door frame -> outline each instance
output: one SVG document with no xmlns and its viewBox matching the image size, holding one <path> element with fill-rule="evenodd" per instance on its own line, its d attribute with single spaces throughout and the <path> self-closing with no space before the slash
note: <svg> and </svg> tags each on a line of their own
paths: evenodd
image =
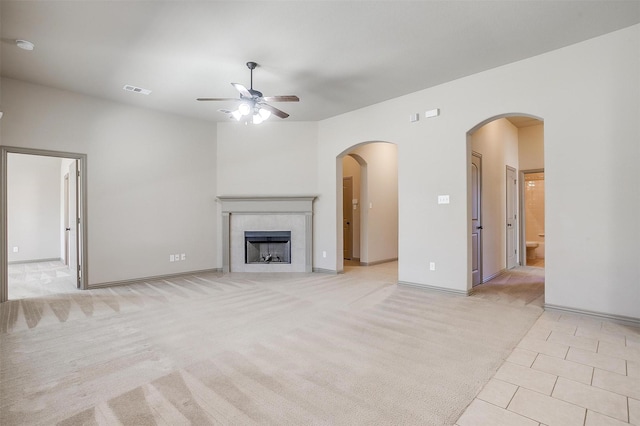
<svg viewBox="0 0 640 426">
<path fill-rule="evenodd" d="M 352 208 L 353 190 L 353 176 L 343 177 L 343 230 L 344 228 L 344 222 L 346 218 L 345 216 L 345 212 L 349 211 L 350 217 L 349 226 L 347 236 L 349 239 L 349 241 L 343 238 L 343 258 L 346 260 L 353 260 L 353 212 Z M 348 202 L 346 206 L 344 204 L 344 189 L 347 182 L 352 196 L 347 200 Z M 349 248 L 347 253 L 347 247 Z M 346 257 L 347 254 L 350 257 Z"/>
<path fill-rule="evenodd" d="M 483 243 L 482 238 L 483 234 L 482 221 L 482 194 L 483 190 L 482 169 L 482 154 L 472 150 L 470 156 L 469 165 L 473 166 L 473 156 L 479 160 L 478 175 L 478 195 L 479 199 L 478 208 L 478 221 L 479 225 L 478 238 L 478 271 L 479 281 L 474 284 L 473 281 L 473 246 L 470 247 L 470 276 L 472 288 L 476 286 L 484 283 L 483 268 Z M 471 182 L 471 174 L 469 174 L 470 186 L 469 196 L 470 206 L 469 205 L 470 219 L 469 223 L 470 229 L 469 238 L 472 239 L 473 233 L 473 217 L 472 213 L 473 209 L 472 204 L 472 200 L 473 188 Z"/>
<path fill-rule="evenodd" d="M 7 172 L 8 154 L 21 154 L 50 157 L 65 158 L 78 160 L 80 174 L 78 181 L 80 187 L 78 204 L 79 218 L 79 228 L 81 232 L 79 256 L 80 289 L 88 289 L 88 222 L 87 215 L 88 211 L 87 204 L 87 154 L 6 146 L 0 146 L 0 153 L 2 168 L 0 175 L 0 296 L 0 302 L 8 301 L 8 217 L 7 194 L 8 190 L 7 181 L 8 177 Z"/>
<path fill-rule="evenodd" d="M 520 177 L 519 188 L 519 205 L 520 213 L 518 221 L 520 242 L 519 246 L 521 255 L 520 256 L 520 266 L 526 266 L 526 230 L 525 187 L 525 175 L 535 173 L 544 173 L 544 168 L 534 169 L 520 170 L 519 177 Z"/>
<path fill-rule="evenodd" d="M 509 172 L 512 172 L 516 182 L 513 196 L 515 221 L 512 225 L 517 227 L 514 233 L 516 240 L 513 245 L 516 250 L 515 254 L 515 262 L 513 266 L 509 268 L 509 255 L 508 251 L 509 245 L 509 235 L 508 228 L 505 232 L 506 235 L 505 248 L 506 253 L 505 266 L 507 270 L 511 269 L 519 265 L 519 259 L 521 254 L 520 245 L 518 240 L 519 236 L 519 219 L 520 215 L 518 210 L 520 205 L 518 193 L 519 192 L 518 173 L 516 169 L 506 164 L 506 171 L 505 180 L 506 186 L 505 190 L 506 202 L 506 218 L 507 222 L 506 227 L 508 227 L 510 218 L 508 217 L 509 209 L 509 188 L 510 184 L 509 179 Z"/>
</svg>

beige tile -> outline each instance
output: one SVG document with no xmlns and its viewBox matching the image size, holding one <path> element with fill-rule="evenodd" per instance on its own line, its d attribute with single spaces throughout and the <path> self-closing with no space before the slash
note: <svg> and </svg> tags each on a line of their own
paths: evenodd
<svg viewBox="0 0 640 426">
<path fill-rule="evenodd" d="M 613 357 L 577 348 L 570 348 L 565 359 L 572 361 L 621 374 L 626 374 L 626 362 L 622 359 Z"/>
<path fill-rule="evenodd" d="M 516 347 L 513 351 L 509 356 L 506 361 L 528 367 L 531 367 L 539 353 L 528 350 Z"/>
<path fill-rule="evenodd" d="M 614 373 L 596 368 L 593 377 L 592 386 L 598 387 L 616 393 L 640 400 L 640 381 L 636 378 Z"/>
<path fill-rule="evenodd" d="M 579 337 L 555 331 L 553 331 L 547 340 L 553 342 L 565 344 L 571 347 L 575 347 L 593 352 L 596 352 L 598 348 L 598 340 L 592 338 L 586 337 Z"/>
<path fill-rule="evenodd" d="M 640 378 L 640 362 L 636 361 L 627 361 L 627 375 L 631 377 L 633 377 Z"/>
<path fill-rule="evenodd" d="M 614 393 L 605 390 L 580 383 L 560 377 L 555 386 L 552 395 L 554 397 L 588 409 L 626 422 L 628 420 L 627 397 Z"/>
<path fill-rule="evenodd" d="M 546 311 L 545 310 L 539 318 L 539 321 L 553 321 L 557 322 L 560 318 L 562 314 L 558 312 Z"/>
<path fill-rule="evenodd" d="M 491 379 L 477 396 L 477 398 L 503 408 L 506 408 L 518 388 L 516 385 L 495 379 Z"/>
<path fill-rule="evenodd" d="M 640 361 L 640 348 L 624 346 L 607 342 L 601 342 L 598 349 L 598 353 L 628 360 L 636 361 Z"/>
<path fill-rule="evenodd" d="M 566 356 L 569 346 L 562 344 L 553 342 L 543 341 L 526 337 L 519 342 L 518 346 L 519 348 L 526 349 L 532 351 L 542 353 L 551 356 L 562 358 Z"/>
<path fill-rule="evenodd" d="M 593 367 L 578 363 L 548 356 L 543 354 L 539 354 L 531 368 L 558 376 L 563 377 L 589 385 L 590 385 L 593 373 Z"/>
<path fill-rule="evenodd" d="M 582 426 L 584 422 L 586 409 L 527 389 L 519 388 L 508 407 L 509 410 L 519 414 L 550 426 Z"/>
<path fill-rule="evenodd" d="M 630 423 L 620 421 L 602 414 L 588 410 L 585 423 L 585 426 L 628 426 Z"/>
<path fill-rule="evenodd" d="M 633 348 L 640 349 L 640 338 L 636 340 L 628 337 L 626 340 L 626 345 L 631 348 Z"/>
<path fill-rule="evenodd" d="M 475 399 L 469 406 L 456 423 L 460 426 L 538 426 L 538 422 L 532 420 L 480 400 Z"/>
<path fill-rule="evenodd" d="M 638 425 L 640 426 L 640 400 L 637 400 L 632 398 L 628 398 L 629 410 L 629 422 L 634 425 Z"/>
<path fill-rule="evenodd" d="M 543 372 L 524 367 L 519 365 L 508 362 L 505 362 L 499 369 L 495 375 L 494 378 L 501 380 L 545 394 L 550 395 L 557 378 L 556 376 Z"/>
<path fill-rule="evenodd" d="M 540 318 L 535 324 L 532 328 L 541 328 L 546 329 L 552 331 L 556 331 L 571 335 L 575 334 L 577 327 L 576 325 L 564 323 L 561 322 L 548 320 Z"/>
<path fill-rule="evenodd" d="M 608 321 L 604 321 L 602 328 L 603 330 L 609 332 L 616 334 L 622 334 L 628 337 L 634 338 L 640 338 L 640 327 L 621 324 L 616 323 Z"/>
<path fill-rule="evenodd" d="M 584 326 L 579 326 L 576 331 L 575 336 L 582 337 L 587 337 L 596 339 L 600 341 L 607 341 L 605 342 L 624 344 L 625 340 L 625 335 L 610 333 L 600 329 L 595 329 L 590 327 Z"/>
<path fill-rule="evenodd" d="M 552 331 L 548 329 L 535 326 L 534 327 L 530 329 L 527 333 L 525 337 L 531 339 L 535 339 L 544 341 L 547 340 Z"/>
<path fill-rule="evenodd" d="M 598 329 L 602 328 L 603 321 L 595 319 L 592 317 L 575 314 L 562 314 L 558 321 L 562 323 L 571 324 L 578 326 L 588 326 L 592 328 Z"/>
</svg>

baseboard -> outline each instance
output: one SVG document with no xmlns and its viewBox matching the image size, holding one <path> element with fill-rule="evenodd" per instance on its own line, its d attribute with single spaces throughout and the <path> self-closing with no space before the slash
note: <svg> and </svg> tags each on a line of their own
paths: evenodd
<svg viewBox="0 0 640 426">
<path fill-rule="evenodd" d="M 504 269 L 504 268 L 492 275 L 487 277 L 483 277 L 482 284 L 483 284 L 501 275 L 507 271 L 507 269 Z"/>
<path fill-rule="evenodd" d="M 35 263 L 46 262 L 59 261 L 64 262 L 63 259 L 59 258 L 47 258 L 43 259 L 26 260 L 20 261 L 14 261 L 8 262 L 9 265 L 18 264 L 26 264 Z"/>
<path fill-rule="evenodd" d="M 360 266 L 372 266 L 385 263 L 397 261 L 398 260 L 397 256 L 396 258 L 394 258 L 382 260 L 370 262 L 360 262 Z"/>
<path fill-rule="evenodd" d="M 334 270 L 327 269 L 323 268 L 319 268 L 313 267 L 312 270 L 312 272 L 316 273 L 320 273 L 334 275 L 338 275 L 339 273 L 338 271 Z"/>
<path fill-rule="evenodd" d="M 563 306 L 544 303 L 544 309 L 550 311 L 577 314 L 599 319 L 606 319 L 614 322 L 637 327 L 640 327 L 640 318 L 631 317 L 586 310 L 579 309 Z"/>
<path fill-rule="evenodd" d="M 472 290 L 458 290 L 428 285 L 403 281 L 399 281 L 398 285 L 411 287 L 418 288 L 430 291 L 434 291 L 451 294 L 459 296 L 467 296 L 471 294 Z"/>
<path fill-rule="evenodd" d="M 155 281 L 174 278 L 183 277 L 206 273 L 222 273 L 222 268 L 214 268 L 210 269 L 185 272 L 179 273 L 145 277 L 125 280 L 108 282 L 95 284 L 90 284 L 87 289 L 93 289 L 117 286 L 134 284 L 149 281 Z"/>
</svg>

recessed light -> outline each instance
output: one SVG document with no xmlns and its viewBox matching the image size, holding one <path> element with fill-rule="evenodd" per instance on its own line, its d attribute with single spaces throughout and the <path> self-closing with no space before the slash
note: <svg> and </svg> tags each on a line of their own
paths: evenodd
<svg viewBox="0 0 640 426">
<path fill-rule="evenodd" d="M 16 45 L 21 49 L 30 51 L 34 50 L 35 45 L 31 42 L 26 40 L 17 39 L 19 40 L 16 40 Z"/>
</svg>

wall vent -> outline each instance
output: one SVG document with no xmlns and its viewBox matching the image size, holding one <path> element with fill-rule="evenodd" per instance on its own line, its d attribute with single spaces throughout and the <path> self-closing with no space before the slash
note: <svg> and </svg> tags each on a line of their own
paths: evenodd
<svg viewBox="0 0 640 426">
<path fill-rule="evenodd" d="M 145 89 L 138 87 L 130 85 L 126 85 L 122 88 L 126 91 L 127 91 L 144 94 L 145 95 L 149 95 L 151 92 L 151 90 Z"/>
</svg>

